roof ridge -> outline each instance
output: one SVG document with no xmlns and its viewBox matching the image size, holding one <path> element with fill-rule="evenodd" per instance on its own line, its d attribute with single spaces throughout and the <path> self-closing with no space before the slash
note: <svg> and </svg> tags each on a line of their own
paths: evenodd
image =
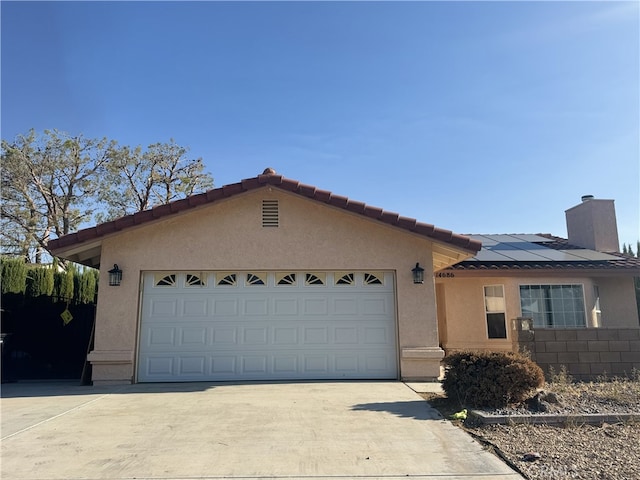
<svg viewBox="0 0 640 480">
<path fill-rule="evenodd" d="M 262 174 L 177 200 L 77 231 L 49 241 L 49 249 L 55 250 L 94 239 L 170 215 L 211 203 L 266 186 L 271 186 L 338 208 L 412 232 L 422 236 L 472 252 L 478 252 L 481 248 L 481 242 L 445 229 L 388 211 L 309 185 L 284 177 L 271 168 L 266 168 Z"/>
</svg>

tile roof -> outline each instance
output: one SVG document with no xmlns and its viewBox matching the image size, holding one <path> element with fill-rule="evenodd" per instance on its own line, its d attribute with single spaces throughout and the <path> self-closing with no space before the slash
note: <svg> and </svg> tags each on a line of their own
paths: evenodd
<svg viewBox="0 0 640 480">
<path fill-rule="evenodd" d="M 632 275 L 640 275 L 640 258 L 617 252 L 605 252 L 609 255 L 616 258 L 603 260 L 565 261 L 542 260 L 526 261 L 481 261 L 470 259 L 451 266 L 446 270 L 469 271 L 496 271 L 500 270 L 523 271 L 575 270 L 584 271 L 593 271 L 598 270 L 626 272 Z M 545 242 L 532 242 L 539 246 L 560 251 L 583 250 L 585 248 L 570 244 L 567 239 L 548 234 L 539 234 L 535 236 L 543 237 L 549 240 Z"/>
<path fill-rule="evenodd" d="M 266 169 L 263 174 L 199 194 L 194 195 L 140 212 L 129 215 L 49 241 L 49 248 L 54 252 L 90 241 L 98 240 L 103 236 L 119 232 L 128 228 L 156 220 L 171 215 L 267 186 L 271 186 L 322 203 L 367 217 L 374 220 L 415 233 L 415 234 L 465 250 L 471 253 L 478 252 L 481 248 L 481 242 L 410 218 L 356 201 L 310 185 L 302 184 L 295 180 L 289 179 L 277 174 L 273 169 Z"/>
</svg>

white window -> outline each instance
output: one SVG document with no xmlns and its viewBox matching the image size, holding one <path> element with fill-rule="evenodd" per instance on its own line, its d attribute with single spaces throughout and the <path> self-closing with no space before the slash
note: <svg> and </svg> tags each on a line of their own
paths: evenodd
<svg viewBox="0 0 640 480">
<path fill-rule="evenodd" d="M 484 293 L 485 313 L 487 325 L 488 338 L 493 339 L 507 339 L 506 324 L 506 309 L 503 285 L 491 285 L 484 287 Z"/>
<path fill-rule="evenodd" d="M 584 295 L 582 285 L 520 285 L 520 295 L 522 316 L 532 318 L 534 327 L 545 328 L 569 328 L 586 326 Z"/>
</svg>

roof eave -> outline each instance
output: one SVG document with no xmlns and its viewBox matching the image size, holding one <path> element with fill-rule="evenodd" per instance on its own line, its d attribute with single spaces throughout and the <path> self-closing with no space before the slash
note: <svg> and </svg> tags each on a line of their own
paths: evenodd
<svg viewBox="0 0 640 480">
<path fill-rule="evenodd" d="M 264 187 L 273 187 L 350 212 L 408 231 L 429 239 L 443 251 L 434 254 L 434 266 L 438 260 L 438 269 L 444 268 L 475 255 L 481 248 L 481 242 L 407 217 L 375 207 L 295 181 L 265 170 L 261 175 L 169 203 L 144 211 L 129 215 L 49 241 L 49 248 L 54 255 L 91 266 L 100 265 L 100 247 L 103 238 L 143 224 L 157 221 L 162 218 Z"/>
<path fill-rule="evenodd" d="M 577 268 L 565 267 L 561 268 L 547 267 L 531 267 L 521 266 L 518 268 L 507 268 L 491 267 L 471 269 L 465 268 L 448 268 L 447 272 L 453 274 L 450 276 L 469 277 L 546 277 L 551 276 L 574 277 L 640 277 L 640 269 L 632 268 Z"/>
</svg>

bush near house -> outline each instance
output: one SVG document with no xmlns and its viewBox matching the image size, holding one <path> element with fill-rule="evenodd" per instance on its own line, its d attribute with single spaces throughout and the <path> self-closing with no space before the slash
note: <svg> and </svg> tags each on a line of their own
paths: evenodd
<svg viewBox="0 0 640 480">
<path fill-rule="evenodd" d="M 533 390 L 540 387 L 544 384 L 544 375 L 542 369 L 528 358 L 521 354 L 509 352 L 478 352 L 464 351 L 451 354 L 444 359 L 446 370 L 442 386 L 449 399 L 459 401 L 461 406 L 498 408 L 526 400 Z"/>
<path fill-rule="evenodd" d="M 27 266 L 23 258 L 11 258 L 1 257 L 1 277 L 0 282 L 2 294 L 8 293 L 21 294 L 25 293 L 27 278 Z"/>
<path fill-rule="evenodd" d="M 2 256 L 0 260 L 2 294 L 24 294 L 26 298 L 37 298 L 42 296 L 51 297 L 53 302 L 64 302 L 72 304 L 94 304 L 97 292 L 98 271 L 94 269 L 77 269 L 74 264 L 68 264 L 65 271 L 59 270 L 57 261 L 49 265 L 34 264 L 32 265 L 26 264 L 23 258 L 12 258 Z"/>
<path fill-rule="evenodd" d="M 2 292 L 1 338 L 2 342 L 1 378 L 3 382 L 27 379 L 45 379 L 80 378 L 85 360 L 95 314 L 95 301 L 97 290 L 98 271 L 93 269 L 79 269 L 70 263 L 65 271 L 59 271 L 56 261 L 51 265 L 28 265 L 23 258 L 0 257 Z"/>
</svg>

